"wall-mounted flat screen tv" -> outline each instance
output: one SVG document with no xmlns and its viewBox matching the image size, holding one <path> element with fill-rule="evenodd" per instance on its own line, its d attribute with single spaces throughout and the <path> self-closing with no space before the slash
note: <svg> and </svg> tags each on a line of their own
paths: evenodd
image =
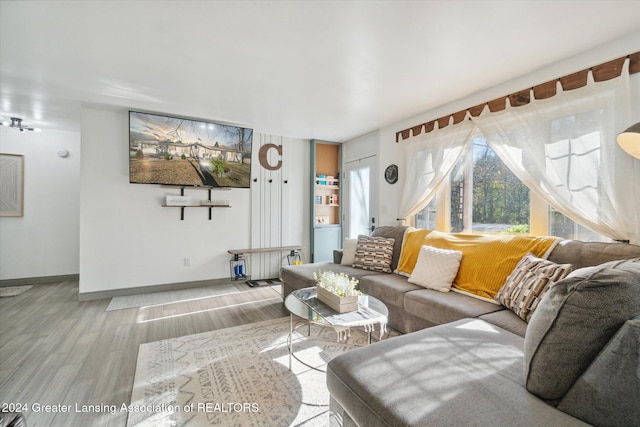
<svg viewBox="0 0 640 427">
<path fill-rule="evenodd" d="M 159 184 L 165 185 L 249 188 L 251 175 L 251 155 L 253 130 L 247 128 L 139 112 L 129 111 L 129 156 L 130 183 Z"/>
</svg>

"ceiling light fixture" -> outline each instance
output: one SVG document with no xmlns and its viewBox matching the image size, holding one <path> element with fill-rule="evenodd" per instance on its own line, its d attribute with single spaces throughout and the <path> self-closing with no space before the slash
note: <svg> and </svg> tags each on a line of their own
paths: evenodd
<svg viewBox="0 0 640 427">
<path fill-rule="evenodd" d="M 11 122 L 5 121 L 4 120 L 1 124 L 2 126 L 9 127 L 17 130 L 21 132 L 30 131 L 40 132 L 42 130 L 41 129 L 28 126 L 24 125 L 21 118 L 12 117 Z"/>
<path fill-rule="evenodd" d="M 625 152 L 634 157 L 640 159 L 640 122 L 633 125 L 617 136 L 617 143 Z"/>
</svg>

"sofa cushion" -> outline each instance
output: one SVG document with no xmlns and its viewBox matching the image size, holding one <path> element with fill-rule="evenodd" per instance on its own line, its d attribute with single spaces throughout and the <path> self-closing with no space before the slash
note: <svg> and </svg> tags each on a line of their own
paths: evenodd
<svg viewBox="0 0 640 427">
<path fill-rule="evenodd" d="M 563 397 L 625 321 L 640 314 L 640 259 L 609 262 L 596 267 L 589 267 L 575 271 L 566 278 L 552 286 L 530 320 L 525 339 L 524 353 L 526 386 L 529 391 L 555 404 Z"/>
<path fill-rule="evenodd" d="M 360 279 L 359 288 L 362 292 L 373 296 L 385 302 L 386 305 L 391 304 L 400 307 L 404 307 L 404 300 L 406 292 L 424 289 L 420 286 L 409 283 L 406 277 L 399 276 L 395 274 L 380 274 L 375 276 L 365 276 Z"/>
<path fill-rule="evenodd" d="M 638 370 L 640 366 L 640 316 L 627 321 L 610 341 L 596 359 L 568 392 L 557 407 L 561 410 L 578 417 L 595 426 L 640 426 L 640 376 Z"/>
<path fill-rule="evenodd" d="M 478 318 L 486 321 L 490 323 L 524 338 L 527 328 L 527 323 L 510 310 L 506 309 L 501 310 L 481 315 Z"/>
<path fill-rule="evenodd" d="M 460 251 L 455 251 L 436 248 L 428 246 L 422 246 L 416 265 L 408 281 L 412 283 L 428 289 L 432 289 L 443 292 L 449 292 L 458 271 L 462 254 Z"/>
<path fill-rule="evenodd" d="M 559 264 L 533 256 L 530 252 L 520 260 L 514 270 L 509 276 L 503 286 L 496 295 L 495 299 L 523 319 L 528 322 L 540 301 L 551 285 L 560 280 L 570 273 L 572 268 L 571 264 Z"/>
<path fill-rule="evenodd" d="M 451 292 L 445 293 L 427 289 L 406 292 L 404 304 L 405 310 L 414 315 L 436 324 L 442 324 L 470 317 L 477 317 L 483 314 L 504 310 L 504 307 L 494 302 L 489 302 L 458 293 Z"/>
<path fill-rule="evenodd" d="M 330 361 L 327 367 L 327 386 L 332 397 L 359 426 L 464 426 L 475 425 L 498 426 L 514 425 L 523 426 L 555 426 L 586 425 L 580 421 L 550 406 L 526 391 L 522 375 L 522 338 L 478 319 L 465 319 L 458 322 L 437 326 L 386 340 L 341 354 Z"/>
<path fill-rule="evenodd" d="M 572 264 L 574 270 L 590 266 L 596 266 L 608 262 L 618 260 L 640 258 L 640 246 L 631 244 L 621 243 L 586 242 L 575 240 L 560 240 L 546 259 L 561 264 L 567 263 Z"/>
<path fill-rule="evenodd" d="M 394 244 L 391 262 L 390 265 L 391 270 L 393 271 L 397 268 L 398 262 L 402 248 L 403 241 L 406 231 L 411 227 L 403 226 L 382 226 L 375 229 L 372 234 L 372 237 L 377 237 L 394 238 Z"/>
<path fill-rule="evenodd" d="M 387 273 L 391 273 L 390 265 L 392 258 L 394 238 L 372 237 L 360 235 L 357 243 L 354 261 L 352 267 L 370 271 L 377 271 Z"/>
</svg>

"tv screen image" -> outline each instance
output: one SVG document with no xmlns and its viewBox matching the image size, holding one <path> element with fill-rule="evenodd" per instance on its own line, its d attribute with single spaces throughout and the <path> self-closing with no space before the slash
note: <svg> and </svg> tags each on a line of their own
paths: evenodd
<svg viewBox="0 0 640 427">
<path fill-rule="evenodd" d="M 251 175 L 251 156 L 253 129 L 140 112 L 129 111 L 129 148 L 130 183 L 216 187 L 249 188 Z"/>
</svg>

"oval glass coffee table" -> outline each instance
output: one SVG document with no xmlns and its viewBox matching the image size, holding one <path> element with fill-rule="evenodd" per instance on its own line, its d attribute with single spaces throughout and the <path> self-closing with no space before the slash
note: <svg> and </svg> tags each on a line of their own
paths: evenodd
<svg viewBox="0 0 640 427">
<path fill-rule="evenodd" d="M 307 323 L 308 327 L 308 335 L 310 335 L 310 327 L 312 323 L 324 326 L 333 327 L 340 338 L 344 339 L 348 338 L 348 332 L 351 327 L 362 327 L 367 334 L 367 344 L 371 344 L 371 335 L 377 325 L 379 325 L 381 336 L 386 330 L 388 310 L 383 302 L 372 296 L 363 294 L 358 297 L 358 310 L 345 313 L 338 313 L 317 299 L 316 288 L 312 287 L 294 291 L 287 296 L 284 301 L 285 308 L 290 312 L 290 325 L 288 341 L 289 355 L 289 367 L 290 371 L 293 354 L 294 315 Z"/>
</svg>

